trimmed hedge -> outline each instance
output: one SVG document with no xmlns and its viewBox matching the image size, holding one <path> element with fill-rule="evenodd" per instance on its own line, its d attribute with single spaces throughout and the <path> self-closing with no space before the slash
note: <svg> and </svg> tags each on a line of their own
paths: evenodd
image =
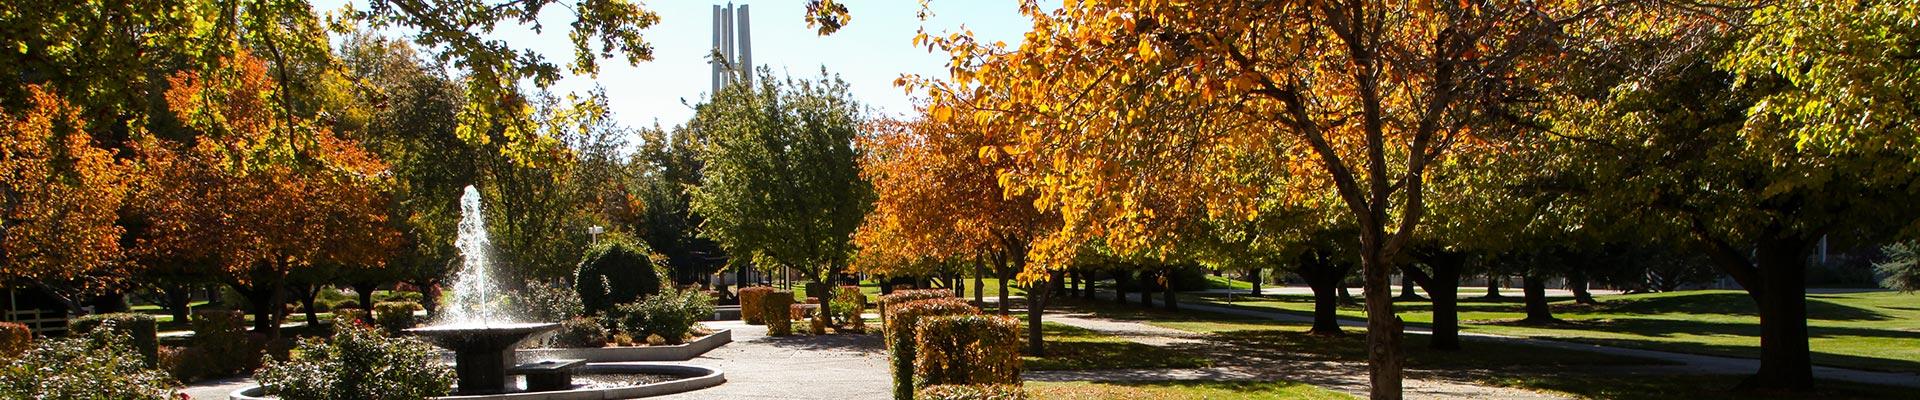
<svg viewBox="0 0 1920 400">
<path fill-rule="evenodd" d="M 881 296 L 877 303 L 884 323 L 891 305 L 920 300 L 942 298 L 953 298 L 954 294 L 951 290 L 945 289 L 926 289 L 922 290 L 897 290 L 890 294 Z"/>
<path fill-rule="evenodd" d="M 934 316 L 921 319 L 915 328 L 916 353 L 915 370 L 916 385 L 926 386 L 948 384 L 1020 384 L 1020 323 L 1012 317 L 969 314 L 959 315 Z"/>
<path fill-rule="evenodd" d="M 615 236 L 591 248 L 577 267 L 575 273 L 574 288 L 585 312 L 590 315 L 598 315 L 611 309 L 619 304 L 631 303 L 660 292 L 663 281 L 653 262 L 648 256 L 649 250 L 642 244 Z"/>
<path fill-rule="evenodd" d="M 788 318 L 791 307 L 794 303 L 793 292 L 786 290 L 780 290 L 776 289 L 769 292 L 759 301 L 761 317 L 768 327 L 769 336 L 787 336 L 791 334 L 792 328 L 792 321 Z"/>
<path fill-rule="evenodd" d="M 755 286 L 739 289 L 738 293 L 741 317 L 744 322 L 751 325 L 759 325 L 765 323 L 762 312 L 762 301 L 767 295 L 776 289 L 765 286 Z"/>
<path fill-rule="evenodd" d="M 68 336 L 84 336 L 98 329 L 103 329 L 114 334 L 129 337 L 134 348 L 142 358 L 146 367 L 153 367 L 157 365 L 158 357 L 157 322 L 153 316 L 140 313 L 108 313 L 87 315 L 69 321 Z"/>
<path fill-rule="evenodd" d="M 31 330 L 23 324 L 8 322 L 0 322 L 0 359 L 6 359 L 25 352 L 31 346 L 32 336 Z"/>
<path fill-rule="evenodd" d="M 373 319 L 376 325 L 390 335 L 398 335 L 403 334 L 405 329 L 413 328 L 417 323 L 414 312 L 422 309 L 420 304 L 408 301 L 400 301 L 398 302 L 380 302 L 375 304 Z"/>
<path fill-rule="evenodd" d="M 1021 386 L 1009 385 L 936 385 L 926 387 L 919 392 L 920 400 L 1024 400 L 1028 397 Z"/>
<path fill-rule="evenodd" d="M 978 309 L 957 298 L 944 297 L 906 302 L 890 302 L 886 312 L 890 316 L 885 323 L 884 333 L 886 345 L 889 350 L 891 371 L 894 377 L 895 400 L 910 400 L 914 398 L 914 362 L 917 358 L 914 338 L 915 328 L 922 319 L 936 316 L 974 314 L 978 313 Z"/>
<path fill-rule="evenodd" d="M 245 313 L 232 310 L 207 310 L 195 312 L 191 323 L 194 344 L 183 356 L 183 365 L 190 370 L 176 372 L 176 375 L 205 378 L 227 376 L 250 370 L 259 362 L 260 353 L 252 343 L 246 331 Z"/>
</svg>

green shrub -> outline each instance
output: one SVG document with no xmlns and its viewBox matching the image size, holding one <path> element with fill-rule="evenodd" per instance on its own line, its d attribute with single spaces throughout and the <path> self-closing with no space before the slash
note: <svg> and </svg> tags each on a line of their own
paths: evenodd
<svg viewBox="0 0 1920 400">
<path fill-rule="evenodd" d="M 345 299 L 332 303 L 330 310 L 336 313 L 347 310 L 355 310 L 363 307 L 356 299 Z"/>
<path fill-rule="evenodd" d="M 417 322 L 414 312 L 423 308 L 417 303 L 411 302 L 380 302 L 375 304 L 373 318 L 376 325 L 391 335 L 398 335 L 415 326 Z"/>
<path fill-rule="evenodd" d="M 624 304 L 616 307 L 615 314 L 620 316 L 620 325 L 625 332 L 638 337 L 649 335 L 658 335 L 668 344 L 682 344 L 694 325 L 704 316 L 711 315 L 713 311 L 710 299 L 697 290 L 669 289 L 637 302 Z"/>
<path fill-rule="evenodd" d="M 889 316 L 885 323 L 883 331 L 889 353 L 891 370 L 894 380 L 896 400 L 910 400 L 914 398 L 914 363 L 916 356 L 914 335 L 916 327 L 922 319 L 934 316 L 976 314 L 978 310 L 961 299 L 949 297 L 943 297 L 907 302 L 889 302 L 885 313 Z"/>
<path fill-rule="evenodd" d="M 246 331 L 245 316 L 242 312 L 229 310 L 208 310 L 195 312 L 190 326 L 194 332 L 193 346 L 179 355 L 186 369 L 175 374 L 190 378 L 203 378 L 222 377 L 248 371 L 257 364 L 260 358 L 258 347 L 253 344 Z"/>
<path fill-rule="evenodd" d="M 9 399 L 163 399 L 172 396 L 173 381 L 161 372 L 149 368 L 128 337 L 120 335 L 109 329 L 97 329 L 84 336 L 42 341 L 21 355 L 0 364 L 0 398 Z"/>
<path fill-rule="evenodd" d="M 454 376 L 452 369 L 441 362 L 441 356 L 437 348 L 414 339 L 385 337 L 373 329 L 355 323 L 340 327 L 330 339 L 311 338 L 302 341 L 289 360 L 269 362 L 254 376 L 266 393 L 284 400 L 419 399 L 445 395 L 450 392 Z"/>
<path fill-rule="evenodd" d="M 866 309 L 867 296 L 861 292 L 859 286 L 839 286 L 831 305 L 830 315 L 838 320 L 841 325 L 850 327 L 856 331 L 864 331 L 864 323 L 861 316 Z"/>
<path fill-rule="evenodd" d="M 614 305 L 633 302 L 639 299 L 659 292 L 662 286 L 662 280 L 644 245 L 626 239 L 614 238 L 602 242 L 590 249 L 576 269 L 574 288 L 587 314 L 597 315 L 611 309 Z"/>
<path fill-rule="evenodd" d="M 554 339 L 554 346 L 565 348 L 596 348 L 605 347 L 608 339 L 608 331 L 598 319 L 590 317 L 576 317 L 563 321 Z"/>
<path fill-rule="evenodd" d="M 915 328 L 915 373 L 916 385 L 970 384 L 1016 384 L 1020 382 L 1019 322 L 1011 317 L 969 314 L 934 316 L 921 319 Z"/>
<path fill-rule="evenodd" d="M 153 316 L 139 313 L 109 313 L 86 315 L 69 321 L 68 330 L 70 336 L 87 335 L 96 330 L 103 330 L 131 338 L 131 343 L 141 356 L 145 366 L 152 367 L 157 365 L 157 354 L 158 346 L 156 321 Z"/>
<path fill-rule="evenodd" d="M 792 329 L 791 319 L 789 318 L 794 301 L 793 292 L 786 290 L 780 290 L 776 289 L 769 292 L 759 301 L 761 317 L 767 325 L 769 336 L 786 336 L 791 335 Z"/>
<path fill-rule="evenodd" d="M 583 315 L 585 311 L 582 301 L 577 292 L 560 284 L 536 281 L 519 291 L 517 298 L 520 303 L 515 305 L 523 310 L 525 317 L 538 321 L 565 321 Z"/>
<path fill-rule="evenodd" d="M 8 322 L 0 322 L 0 359 L 6 359 L 25 352 L 32 343 L 32 334 L 30 329 L 23 324 Z"/>
<path fill-rule="evenodd" d="M 1020 386 L 1012 385 L 936 385 L 926 387 L 918 392 L 920 400 L 1023 400 L 1027 398 L 1026 394 Z"/>
<path fill-rule="evenodd" d="M 757 325 L 766 323 L 762 311 L 764 306 L 762 300 L 775 289 L 771 287 L 761 286 L 757 286 L 739 289 L 739 301 L 741 317 L 744 322 L 751 325 Z"/>
<path fill-rule="evenodd" d="M 377 295 L 374 301 L 376 305 L 381 302 L 408 302 L 421 303 L 424 299 L 424 295 L 419 292 L 393 290 L 385 293 L 385 295 Z"/>
</svg>

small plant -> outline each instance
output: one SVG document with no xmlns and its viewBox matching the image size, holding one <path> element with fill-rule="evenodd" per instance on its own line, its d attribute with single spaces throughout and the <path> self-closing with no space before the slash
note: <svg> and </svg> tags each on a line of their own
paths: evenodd
<svg viewBox="0 0 1920 400">
<path fill-rule="evenodd" d="M 97 330 L 109 332 L 114 335 L 130 337 L 131 343 L 141 356 L 144 364 L 149 367 L 156 366 L 158 359 L 157 323 L 153 316 L 139 313 L 107 313 L 83 316 L 69 321 L 68 329 L 69 335 L 87 335 Z"/>
<path fill-rule="evenodd" d="M 519 291 L 518 297 L 519 302 L 518 306 L 524 310 L 526 317 L 539 321 L 565 321 L 585 314 L 585 309 L 577 291 L 562 285 L 540 281 L 530 283 L 525 289 Z"/>
<path fill-rule="evenodd" d="M 653 262 L 648 256 L 650 251 L 642 243 L 617 235 L 611 235 L 589 250 L 575 271 L 574 288 L 587 314 L 598 315 L 612 309 L 615 305 L 633 302 L 659 292 L 662 287 L 662 279 Z"/>
<path fill-rule="evenodd" d="M 363 324 L 351 323 L 340 326 L 331 339 L 310 338 L 302 341 L 289 360 L 268 363 L 255 376 L 267 393 L 284 400 L 405 399 L 419 399 L 447 395 L 451 390 L 454 375 L 452 369 L 442 363 L 438 348 L 411 338 L 390 338 Z"/>
<path fill-rule="evenodd" d="M 926 387 L 918 393 L 921 400 L 1023 400 L 1028 397 L 1020 386 L 1012 385 L 935 385 Z"/>
<path fill-rule="evenodd" d="M 374 323 L 390 335 L 397 335 L 403 333 L 405 329 L 413 328 L 417 323 L 414 312 L 423 309 L 417 302 L 384 302 L 376 303 L 374 307 Z"/>
<path fill-rule="evenodd" d="M 555 336 L 554 345 L 558 347 L 569 348 L 596 348 L 605 347 L 608 340 L 608 331 L 597 319 L 589 317 L 575 317 L 563 321 L 559 331 Z"/>
<path fill-rule="evenodd" d="M 768 335 L 773 336 L 786 336 L 791 335 L 792 326 L 791 321 L 788 317 L 794 301 L 793 292 L 785 290 L 772 290 L 759 301 L 761 316 L 768 327 Z"/>
<path fill-rule="evenodd" d="M 915 328 L 915 385 L 970 384 L 1020 384 L 1019 322 L 1011 317 L 973 314 L 933 316 L 921 319 Z"/>
<path fill-rule="evenodd" d="M 632 336 L 624 332 L 613 335 L 614 344 L 621 347 L 626 347 L 633 346 L 636 342 Z"/>
<path fill-rule="evenodd" d="M 854 332 L 864 331 L 864 323 L 862 316 L 866 309 L 867 296 L 861 292 L 859 286 L 839 286 L 831 305 L 830 315 L 837 320 L 839 326 L 849 327 Z"/>
<path fill-rule="evenodd" d="M 29 328 L 23 324 L 8 322 L 0 322 L 0 359 L 6 359 L 24 352 L 31 346 L 32 334 Z"/>
<path fill-rule="evenodd" d="M 710 299 L 697 290 L 686 290 L 672 289 L 654 295 L 635 303 L 624 304 L 617 307 L 614 314 L 620 316 L 620 325 L 623 330 L 636 335 L 641 334 L 660 335 L 666 344 L 678 344 L 683 343 L 691 329 L 702 317 L 712 314 L 713 310 Z"/>
<path fill-rule="evenodd" d="M 667 340 L 663 337 L 657 334 L 649 334 L 645 339 L 646 343 L 651 346 L 655 346 L 668 345 Z"/>
<path fill-rule="evenodd" d="M 762 312 L 764 299 L 776 289 L 771 287 L 761 286 L 739 288 L 739 301 L 741 317 L 744 322 L 751 325 L 758 325 L 766 323 Z"/>
<path fill-rule="evenodd" d="M 978 310 L 964 301 L 953 297 L 943 297 L 901 303 L 897 302 L 889 302 L 886 312 L 889 316 L 883 329 L 885 340 L 889 353 L 891 370 L 894 380 L 896 400 L 910 400 L 914 398 L 914 362 L 917 358 L 914 338 L 915 328 L 923 318 L 946 315 L 977 314 Z"/>
<path fill-rule="evenodd" d="M 160 399 L 172 396 L 173 381 L 158 370 L 148 368 L 128 337 L 116 334 L 110 329 L 97 329 L 81 337 L 43 341 L 24 353 L 0 363 L 0 398 L 11 399 Z"/>
</svg>

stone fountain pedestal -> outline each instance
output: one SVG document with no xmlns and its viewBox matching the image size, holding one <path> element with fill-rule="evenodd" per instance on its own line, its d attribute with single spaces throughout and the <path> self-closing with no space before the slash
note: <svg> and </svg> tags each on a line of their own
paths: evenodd
<svg viewBox="0 0 1920 400">
<path fill-rule="evenodd" d="M 451 350 L 455 353 L 455 367 L 459 394 L 498 394 L 511 390 L 508 369 L 517 364 L 515 349 L 522 342 L 537 334 L 558 328 L 558 323 L 514 323 L 510 324 L 465 324 L 432 326 L 405 330 L 437 346 Z"/>
</svg>

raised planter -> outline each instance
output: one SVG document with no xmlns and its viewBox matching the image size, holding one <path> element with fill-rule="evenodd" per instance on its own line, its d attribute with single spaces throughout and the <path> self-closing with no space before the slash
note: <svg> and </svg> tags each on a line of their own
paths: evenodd
<svg viewBox="0 0 1920 400">
<path fill-rule="evenodd" d="M 638 364 L 609 364 L 599 365 L 589 364 L 583 368 L 583 372 L 606 374 L 629 373 L 662 373 L 688 376 L 680 379 L 643 385 L 605 388 L 577 389 L 558 391 L 439 397 L 434 399 L 445 400 L 590 400 L 642 398 L 702 389 L 719 385 L 727 381 L 720 370 L 694 366 Z M 259 386 L 252 386 L 232 392 L 228 397 L 233 400 L 268 400 Z"/>
<path fill-rule="evenodd" d="M 731 342 L 731 331 L 723 329 L 680 345 L 672 345 L 628 347 L 576 348 L 546 348 L 517 350 L 517 357 L 522 360 L 569 359 L 583 359 L 590 363 L 645 361 L 682 361 L 692 359 L 713 349 Z"/>
<path fill-rule="evenodd" d="M 724 305 L 715 307 L 715 314 L 707 321 L 718 321 L 741 320 L 741 315 L 740 306 L 736 305 Z"/>
</svg>

